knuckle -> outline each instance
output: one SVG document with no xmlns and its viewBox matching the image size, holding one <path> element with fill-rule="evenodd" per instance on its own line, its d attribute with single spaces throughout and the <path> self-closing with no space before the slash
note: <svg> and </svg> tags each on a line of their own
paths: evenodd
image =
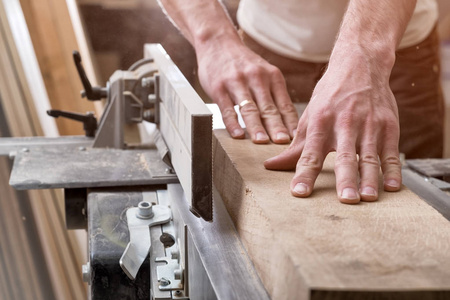
<svg viewBox="0 0 450 300">
<path fill-rule="evenodd" d="M 284 80 L 284 78 L 282 72 L 277 67 L 270 65 L 268 70 L 270 75 L 272 79 L 277 80 Z"/>
<path fill-rule="evenodd" d="M 283 114 L 293 114 L 293 113 L 297 114 L 297 111 L 295 107 L 292 103 L 282 103 L 278 105 L 278 107 L 279 111 Z"/>
<path fill-rule="evenodd" d="M 382 165 L 387 166 L 401 167 L 401 162 L 399 156 L 391 155 L 387 155 L 389 156 L 384 157 L 382 161 Z"/>
<path fill-rule="evenodd" d="M 263 106 L 262 106 L 260 110 L 261 116 L 263 118 L 265 118 L 277 115 L 279 114 L 279 112 L 277 108 L 274 104 L 268 104 Z"/>
<path fill-rule="evenodd" d="M 393 129 L 397 130 L 395 131 L 399 130 L 399 123 L 396 119 L 390 118 L 386 120 L 385 121 L 385 125 L 388 130 L 392 132 L 393 132 Z"/>
<path fill-rule="evenodd" d="M 329 134 L 325 131 L 319 129 L 321 128 L 314 127 L 310 127 L 309 129 L 308 136 L 307 135 L 308 140 L 312 141 L 312 142 L 321 144 L 326 143 L 326 139 L 328 135 Z"/>
<path fill-rule="evenodd" d="M 253 103 L 243 106 L 240 110 L 241 114 L 245 116 L 246 115 L 255 114 L 259 114 L 259 111 L 257 107 L 257 106 Z"/>
<path fill-rule="evenodd" d="M 219 94 L 223 92 L 225 88 L 225 82 L 223 81 L 213 81 L 211 84 L 211 90 L 213 94 Z"/>
<path fill-rule="evenodd" d="M 322 163 L 320 159 L 316 155 L 312 154 L 303 154 L 300 158 L 298 162 L 297 167 L 304 168 L 306 168 L 315 172 L 315 173 L 319 173 L 321 171 L 322 167 Z"/>
<path fill-rule="evenodd" d="M 261 78 L 265 76 L 265 70 L 262 66 L 258 65 L 252 65 L 245 69 L 245 74 L 250 77 Z"/>
<path fill-rule="evenodd" d="M 365 155 L 360 155 L 359 161 L 361 164 L 377 166 L 377 167 L 379 166 L 379 162 L 378 155 L 370 154 L 363 154 Z"/>
<path fill-rule="evenodd" d="M 337 153 L 335 163 L 336 167 L 340 166 L 341 165 L 349 165 L 356 164 L 357 160 L 356 154 L 355 153 L 347 152 L 339 152 L 341 153 Z"/>
<path fill-rule="evenodd" d="M 237 116 L 235 111 L 234 108 L 230 107 L 226 107 L 228 108 L 223 109 L 221 113 L 222 113 L 222 117 L 224 120 L 235 119 Z"/>
<path fill-rule="evenodd" d="M 222 82 L 223 87 L 224 86 L 226 85 L 225 82 L 228 85 L 232 85 L 234 86 L 240 84 L 245 81 L 245 75 L 241 72 L 235 72 L 231 74 L 224 75 Z"/>
</svg>

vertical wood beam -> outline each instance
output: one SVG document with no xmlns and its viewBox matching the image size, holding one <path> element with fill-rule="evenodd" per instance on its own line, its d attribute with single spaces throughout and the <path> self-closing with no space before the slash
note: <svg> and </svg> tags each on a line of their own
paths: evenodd
<svg viewBox="0 0 450 300">
<path fill-rule="evenodd" d="M 56 0 L 20 0 L 42 74 L 52 108 L 84 113 L 88 111 L 95 111 L 95 107 L 93 103 L 81 98 L 80 92 L 83 88 L 75 67 L 72 56 L 72 50 L 79 50 L 79 48 L 66 1 Z M 73 135 L 84 134 L 81 123 L 77 123 L 71 120 L 60 118 L 57 119 L 58 128 L 61 135 Z M 91 62 L 84 61 L 84 65 Z"/>
</svg>

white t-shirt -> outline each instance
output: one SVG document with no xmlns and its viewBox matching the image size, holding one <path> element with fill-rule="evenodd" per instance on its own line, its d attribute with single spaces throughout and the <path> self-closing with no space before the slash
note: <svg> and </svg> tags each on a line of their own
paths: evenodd
<svg viewBox="0 0 450 300">
<path fill-rule="evenodd" d="M 241 0 L 237 14 L 237 18 L 240 26 L 245 32 L 263 46 L 276 53 L 290 58 L 316 62 L 325 62 L 329 59 L 342 19 L 347 7 L 348 0 L 285 0 L 281 1 L 269 0 Z M 417 0 L 417 5 L 398 48 L 403 48 L 414 45 L 424 40 L 429 34 L 436 23 L 438 16 L 438 10 L 436 0 Z"/>
</svg>

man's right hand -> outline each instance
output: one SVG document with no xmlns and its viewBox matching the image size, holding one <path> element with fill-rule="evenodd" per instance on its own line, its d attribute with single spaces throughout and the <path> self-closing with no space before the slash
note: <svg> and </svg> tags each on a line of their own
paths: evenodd
<svg viewBox="0 0 450 300">
<path fill-rule="evenodd" d="M 227 38 L 220 38 L 216 40 L 209 40 L 206 44 L 196 45 L 198 63 L 199 67 L 198 73 L 201 84 L 205 91 L 218 105 L 222 113 L 223 120 L 230 135 L 234 138 L 244 138 L 244 132 L 239 124 L 234 105 L 240 105 L 240 111 L 251 139 L 255 143 L 268 143 L 269 139 L 276 143 L 289 143 L 298 124 L 298 116 L 295 108 L 287 92 L 285 80 L 280 70 L 266 61 L 246 47 L 242 42 Z"/>
</svg>

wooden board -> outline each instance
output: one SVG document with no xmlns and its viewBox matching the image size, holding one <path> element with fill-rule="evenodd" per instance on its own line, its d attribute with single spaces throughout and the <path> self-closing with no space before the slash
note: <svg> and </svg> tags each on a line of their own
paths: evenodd
<svg viewBox="0 0 450 300">
<path fill-rule="evenodd" d="M 20 0 L 31 38 L 50 102 L 52 108 L 82 113 L 89 111 L 95 111 L 94 104 L 85 99 L 81 98 L 80 93 L 83 88 L 74 64 L 72 54 L 73 50 L 83 50 L 83 64 L 89 72 L 90 79 L 94 85 L 96 81 L 89 57 L 86 52 L 87 46 L 79 44 L 77 38 L 81 29 L 78 29 L 78 35 L 74 30 L 72 21 L 66 1 L 52 0 Z M 73 135 L 84 134 L 82 123 L 63 118 L 58 118 L 56 120 L 60 135 Z"/>
<path fill-rule="evenodd" d="M 280 172 L 264 170 L 263 161 L 279 153 L 287 146 L 277 145 L 255 145 L 248 140 L 232 140 L 225 130 L 215 130 L 214 161 L 214 182 L 221 195 L 245 246 L 267 290 L 273 299 L 450 299 L 450 222 L 405 187 L 398 193 L 381 192 L 379 202 L 348 205 L 339 203 L 335 190 L 335 179 L 333 169 L 333 157 L 328 158 L 311 197 L 302 199 L 291 196 L 288 186 L 294 172 Z"/>
<path fill-rule="evenodd" d="M 2 271 L 0 278 L 0 299 L 85 299 L 87 290 L 82 280 L 80 267 L 87 259 L 84 251 L 86 249 L 85 234 L 83 243 L 79 240 L 80 234 L 73 231 L 69 232 L 65 229 L 63 196 L 61 190 L 32 191 L 16 193 L 8 186 L 8 180 L 10 168 L 7 158 L 3 157 L 0 161 L 0 188 L 1 194 L 0 199 L 0 267 Z M 19 51 L 26 49 L 32 59 L 34 51 L 28 40 L 29 36 L 18 0 L 2 0 L 0 4 L 0 103 L 2 110 L 0 116 L 3 134 L 14 137 L 23 136 L 49 135 L 48 129 L 53 127 L 40 122 L 51 118 L 41 120 L 37 111 L 45 105 L 38 105 L 44 102 L 41 93 L 36 93 L 35 87 L 42 79 L 39 73 L 31 72 L 30 60 L 24 60 Z M 28 81 L 30 75 L 32 80 Z"/>
</svg>

